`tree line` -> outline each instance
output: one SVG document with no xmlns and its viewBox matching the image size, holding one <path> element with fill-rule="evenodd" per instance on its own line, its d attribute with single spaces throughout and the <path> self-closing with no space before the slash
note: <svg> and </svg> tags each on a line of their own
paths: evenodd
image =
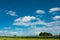
<svg viewBox="0 0 60 40">
<path fill-rule="evenodd" d="M 53 35 L 53 34 L 46 32 L 41 32 L 40 34 L 39 32 L 39 36 L 53 36 Z M 55 36 L 60 36 L 60 34 L 58 35 L 54 35 Z"/>
</svg>

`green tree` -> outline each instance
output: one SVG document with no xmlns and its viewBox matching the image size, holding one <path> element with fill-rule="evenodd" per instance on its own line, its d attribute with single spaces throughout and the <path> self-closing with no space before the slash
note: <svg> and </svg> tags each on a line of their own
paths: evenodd
<svg viewBox="0 0 60 40">
<path fill-rule="evenodd" d="M 44 32 L 42 32 L 38 35 L 41 36 L 52 36 L 52 34 L 50 33 Z"/>
<path fill-rule="evenodd" d="M 60 33 L 59 36 L 60 38 Z"/>
<path fill-rule="evenodd" d="M 16 35 L 13 36 L 16 37 Z"/>
</svg>

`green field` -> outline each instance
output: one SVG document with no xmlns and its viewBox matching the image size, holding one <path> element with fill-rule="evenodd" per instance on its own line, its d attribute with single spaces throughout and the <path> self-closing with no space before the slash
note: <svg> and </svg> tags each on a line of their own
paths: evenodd
<svg viewBox="0 0 60 40">
<path fill-rule="evenodd" d="M 0 40 L 60 40 L 60 38 L 8 38 L 4 37 L 2 38 L 1 36 Z"/>
</svg>

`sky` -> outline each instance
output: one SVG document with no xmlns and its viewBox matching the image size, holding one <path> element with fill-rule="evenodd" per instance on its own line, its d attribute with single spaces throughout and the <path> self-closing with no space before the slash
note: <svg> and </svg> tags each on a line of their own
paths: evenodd
<svg viewBox="0 0 60 40">
<path fill-rule="evenodd" d="M 40 32 L 48 32 L 53 34 L 54 35 L 58 35 L 60 33 L 59 29 L 60 31 L 60 0 L 0 0 L 0 36 L 15 36 L 13 35 L 21 36 L 38 36 Z"/>
</svg>

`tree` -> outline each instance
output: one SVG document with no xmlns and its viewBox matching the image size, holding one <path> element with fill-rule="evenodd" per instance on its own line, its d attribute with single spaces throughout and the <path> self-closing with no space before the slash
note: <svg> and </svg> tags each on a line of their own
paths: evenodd
<svg viewBox="0 0 60 40">
<path fill-rule="evenodd" d="M 13 36 L 16 37 L 16 35 Z"/>
<path fill-rule="evenodd" d="M 42 32 L 38 35 L 41 36 L 52 36 L 52 34 L 50 33 L 44 32 Z"/>
<path fill-rule="evenodd" d="M 60 37 L 60 33 L 58 36 Z"/>
</svg>

